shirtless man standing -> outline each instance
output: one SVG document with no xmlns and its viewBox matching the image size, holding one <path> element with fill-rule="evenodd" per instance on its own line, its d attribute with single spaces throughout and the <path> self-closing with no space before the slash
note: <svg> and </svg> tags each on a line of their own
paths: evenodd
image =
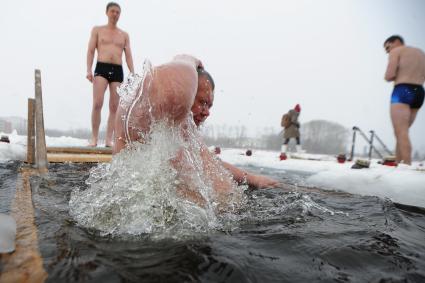
<svg viewBox="0 0 425 283">
<path fill-rule="evenodd" d="M 130 46 L 129 35 L 125 32 L 117 27 L 117 23 L 120 17 L 121 9 L 117 3 L 111 2 L 106 5 L 106 14 L 108 18 L 108 24 L 103 26 L 97 26 L 92 29 L 91 35 L 88 46 L 87 59 L 87 73 L 86 78 L 93 83 L 93 103 L 91 119 L 92 121 L 92 136 L 89 146 L 97 146 L 101 114 L 106 88 L 109 86 L 110 95 L 109 100 L 109 113 L 106 136 L 105 146 L 109 147 L 112 146 L 115 118 L 118 105 L 119 97 L 117 93 L 117 88 L 123 80 L 122 55 L 124 51 L 129 72 L 134 73 L 133 61 Z M 92 66 L 96 48 L 97 50 L 97 64 L 93 75 L 92 71 Z"/>
<path fill-rule="evenodd" d="M 416 117 L 418 111 L 421 107 L 424 101 L 424 90 L 423 85 L 425 81 L 425 54 L 422 50 L 413 47 L 405 46 L 403 39 L 399 36 L 393 35 L 384 42 L 384 47 L 389 56 L 389 60 L 385 76 L 385 80 L 389 82 L 394 81 L 394 88 L 391 99 L 391 117 L 396 139 L 396 159 L 397 163 L 401 162 L 410 165 L 411 163 L 411 153 L 412 149 L 409 137 L 409 129 Z"/>
</svg>

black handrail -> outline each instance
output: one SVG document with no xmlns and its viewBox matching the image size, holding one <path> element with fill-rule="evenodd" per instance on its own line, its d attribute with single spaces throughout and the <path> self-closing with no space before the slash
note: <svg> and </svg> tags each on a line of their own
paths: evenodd
<svg viewBox="0 0 425 283">
<path fill-rule="evenodd" d="M 364 132 L 358 127 L 354 125 L 353 130 L 353 135 L 351 151 L 350 158 L 349 160 L 353 160 L 354 154 L 356 137 L 356 133 L 359 132 L 360 134 L 365 140 L 369 145 L 369 155 L 368 153 L 369 161 L 372 157 L 372 151 L 376 151 L 374 152 L 381 158 L 383 158 L 383 155 L 373 144 L 375 137 L 384 149 L 389 155 L 393 155 L 393 154 L 376 134 L 373 130 L 369 131 L 370 133 L 370 138 L 368 138 Z"/>
<path fill-rule="evenodd" d="M 387 147 L 375 132 L 374 134 L 376 139 L 387 153 L 390 155 L 394 155 L 394 153 L 387 148 Z"/>
</svg>

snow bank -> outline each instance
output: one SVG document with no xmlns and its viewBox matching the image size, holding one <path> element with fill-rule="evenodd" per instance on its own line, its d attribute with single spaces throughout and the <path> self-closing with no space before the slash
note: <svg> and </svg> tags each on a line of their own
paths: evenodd
<svg viewBox="0 0 425 283">
<path fill-rule="evenodd" d="M 307 158 L 305 159 L 289 159 L 282 161 L 279 160 L 279 152 L 267 151 L 254 151 L 250 157 L 244 155 L 244 151 L 240 149 L 225 149 L 220 156 L 223 160 L 236 165 L 243 166 L 254 166 L 262 168 L 270 168 L 285 171 L 299 171 L 312 174 L 303 181 L 306 186 L 314 186 L 326 189 L 340 190 L 355 194 L 370 195 L 386 198 L 390 198 L 392 201 L 410 205 L 425 207 L 425 168 L 418 161 L 411 166 L 405 166 L 391 167 L 378 164 L 376 160 L 372 160 L 370 168 L 366 169 L 351 169 L 353 162 L 347 162 L 343 164 L 337 163 L 336 158 L 331 156 L 316 155 L 308 154 L 295 154 L 297 158 Z"/>
</svg>

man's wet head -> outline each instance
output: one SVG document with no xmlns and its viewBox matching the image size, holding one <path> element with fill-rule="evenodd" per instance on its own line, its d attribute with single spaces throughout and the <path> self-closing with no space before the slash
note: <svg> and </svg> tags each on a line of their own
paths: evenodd
<svg viewBox="0 0 425 283">
<path fill-rule="evenodd" d="M 193 114 L 193 118 L 196 125 L 198 126 L 206 120 L 209 115 L 209 111 L 213 104 L 214 96 L 214 92 L 215 86 L 214 81 L 209 73 L 202 68 L 198 68 L 198 87 L 196 96 L 193 104 L 191 110 Z"/>
<path fill-rule="evenodd" d="M 106 14 L 110 22 L 116 24 L 118 21 L 120 16 L 121 10 L 120 5 L 117 3 L 113 2 L 109 2 L 106 7 Z"/>
</svg>

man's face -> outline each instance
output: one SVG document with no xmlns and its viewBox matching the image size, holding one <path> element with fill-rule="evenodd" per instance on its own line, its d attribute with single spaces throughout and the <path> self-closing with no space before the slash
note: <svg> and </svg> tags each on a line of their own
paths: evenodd
<svg viewBox="0 0 425 283">
<path fill-rule="evenodd" d="M 110 22 L 116 24 L 118 21 L 120 16 L 120 12 L 121 12 L 120 8 L 116 6 L 112 6 L 107 10 L 106 14 Z"/>
<path fill-rule="evenodd" d="M 198 79 L 198 88 L 197 93 L 195 97 L 194 103 L 191 109 L 196 126 L 198 126 L 206 120 L 209 115 L 209 111 L 213 104 L 214 96 L 211 84 L 208 79 L 204 76 L 200 76 Z"/>
<path fill-rule="evenodd" d="M 390 53 L 390 51 L 397 47 L 401 46 L 403 44 L 398 40 L 393 41 L 395 42 L 388 42 L 384 44 L 384 48 L 386 52 L 386 53 Z"/>
</svg>

